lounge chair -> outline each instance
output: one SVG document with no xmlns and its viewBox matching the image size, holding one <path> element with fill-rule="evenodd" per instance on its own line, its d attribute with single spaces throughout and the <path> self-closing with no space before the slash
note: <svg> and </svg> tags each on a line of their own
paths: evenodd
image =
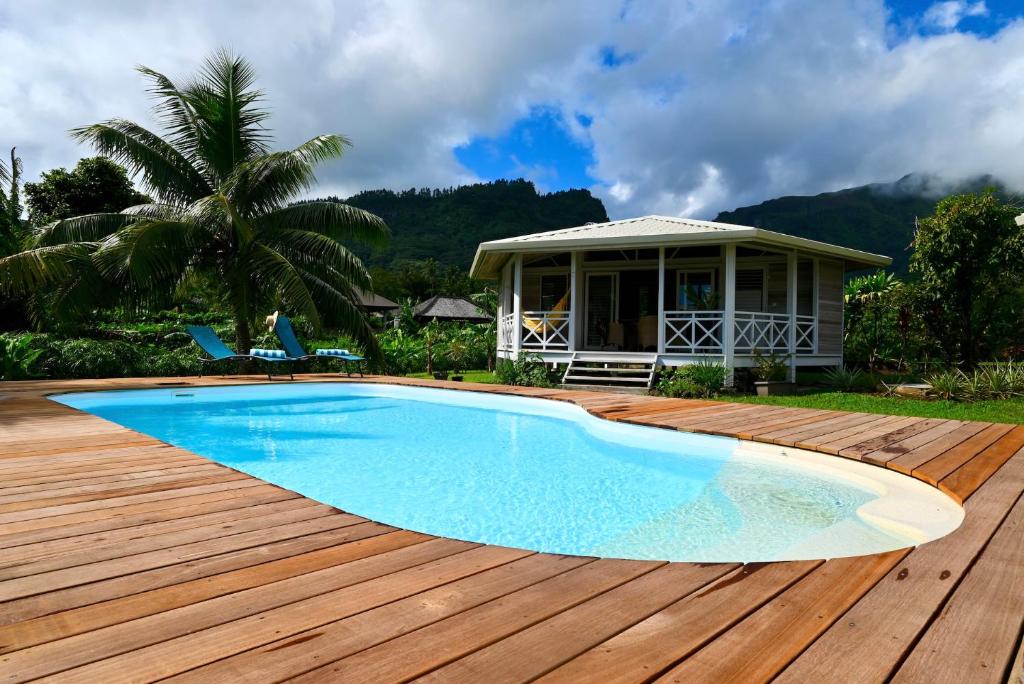
<svg viewBox="0 0 1024 684">
<path fill-rule="evenodd" d="M 203 376 L 203 364 L 233 360 L 245 361 L 260 360 L 269 362 L 282 361 L 296 361 L 278 350 L 269 350 L 251 349 L 249 354 L 238 354 L 233 351 L 223 342 L 212 328 L 208 326 L 202 326 L 186 325 L 186 330 L 200 348 L 211 357 L 207 359 L 200 357 L 201 366 L 199 377 Z M 294 378 L 289 367 L 289 376 Z M 268 379 L 272 379 L 268 369 Z"/>
<path fill-rule="evenodd" d="M 363 371 L 360 362 L 364 361 L 364 357 L 353 354 L 345 349 L 316 349 L 314 354 L 307 354 L 296 337 L 293 326 L 287 317 L 278 315 L 274 324 L 274 331 L 288 355 L 297 360 L 332 358 L 342 360 L 345 365 L 346 374 L 351 376 L 351 371 L 349 367 L 349 362 L 356 362 L 359 375 L 363 377 Z"/>
</svg>

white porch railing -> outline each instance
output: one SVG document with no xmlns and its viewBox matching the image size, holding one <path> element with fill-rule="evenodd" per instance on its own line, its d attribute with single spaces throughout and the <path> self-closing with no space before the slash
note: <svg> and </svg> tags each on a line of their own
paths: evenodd
<svg viewBox="0 0 1024 684">
<path fill-rule="evenodd" d="M 722 340 L 723 311 L 665 311 L 665 353 L 718 355 L 723 353 Z M 734 354 L 752 354 L 755 349 L 763 353 L 777 353 L 784 354 L 789 352 L 789 314 L 736 311 L 735 315 Z M 814 354 L 817 329 L 815 316 L 797 315 L 796 320 L 796 354 Z"/>
<path fill-rule="evenodd" d="M 551 350 L 569 350 L 570 346 L 569 339 L 570 320 L 572 316 L 572 311 L 523 311 L 522 315 L 521 338 L 521 348 L 525 349 L 546 351 Z"/>
<path fill-rule="evenodd" d="M 514 349 L 515 318 L 515 314 L 508 314 L 501 317 L 498 323 L 497 336 L 497 346 L 499 351 L 506 351 Z"/>
<path fill-rule="evenodd" d="M 796 353 L 814 354 L 817 348 L 816 343 L 817 328 L 816 318 L 811 315 L 796 315 Z"/>
<path fill-rule="evenodd" d="M 665 352 L 670 353 L 699 354 L 722 354 L 722 311 L 665 311 Z"/>
</svg>

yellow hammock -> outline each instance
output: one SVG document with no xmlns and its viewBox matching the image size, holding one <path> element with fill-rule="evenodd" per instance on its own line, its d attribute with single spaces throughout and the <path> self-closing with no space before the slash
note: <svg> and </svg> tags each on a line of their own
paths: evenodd
<svg viewBox="0 0 1024 684">
<path fill-rule="evenodd" d="M 545 333 L 556 333 L 557 327 L 543 319 L 539 319 L 523 317 L 522 322 L 524 327 L 526 327 L 530 330 L 543 338 Z M 569 294 L 568 290 L 550 311 L 555 312 L 562 312 L 566 311 L 569 304 Z"/>
</svg>

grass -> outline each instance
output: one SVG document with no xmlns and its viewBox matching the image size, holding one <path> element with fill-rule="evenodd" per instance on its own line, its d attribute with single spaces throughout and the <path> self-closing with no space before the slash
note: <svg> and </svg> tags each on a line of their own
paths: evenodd
<svg viewBox="0 0 1024 684">
<path fill-rule="evenodd" d="M 821 391 L 789 396 L 760 397 L 745 395 L 728 397 L 728 401 L 782 406 L 920 417 L 1024 424 L 1024 398 L 970 402 L 959 402 L 943 400 L 927 400 L 867 394 L 830 391 Z"/>
<path fill-rule="evenodd" d="M 493 384 L 498 382 L 493 372 L 485 370 L 469 370 L 462 373 L 465 382 L 489 383 Z M 410 374 L 406 377 L 424 379 L 432 379 L 433 376 L 425 372 L 423 373 L 416 373 Z"/>
</svg>

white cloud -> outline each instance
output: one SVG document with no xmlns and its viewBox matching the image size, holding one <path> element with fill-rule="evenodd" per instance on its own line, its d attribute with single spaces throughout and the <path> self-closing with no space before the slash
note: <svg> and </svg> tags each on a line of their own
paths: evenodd
<svg viewBox="0 0 1024 684">
<path fill-rule="evenodd" d="M 496 136 L 538 106 L 561 111 L 573 136 L 593 149 L 595 188 L 613 216 L 658 212 L 703 215 L 783 194 L 813 193 L 925 171 L 953 178 L 988 171 L 1024 189 L 1019 150 L 1024 143 L 1024 22 L 1016 20 L 988 39 L 955 31 L 962 18 L 987 11 L 982 2 L 939 3 L 928 10 L 935 31 L 891 44 L 891 18 L 880 0 L 828 3 L 812 0 L 625 3 L 615 0 L 558 3 L 310 2 L 296 7 L 267 1 L 238 5 L 182 0 L 164 3 L 110 2 L 78 3 L 0 1 L 0 147 L 18 144 L 29 177 L 90 153 L 66 137 L 69 128 L 117 115 L 150 122 L 142 81 L 130 68 L 140 62 L 172 75 L 188 74 L 213 48 L 228 46 L 252 59 L 274 115 L 272 122 L 280 146 L 292 145 L 321 132 L 344 132 L 356 142 L 344 160 L 323 169 L 320 191 L 346 195 L 365 188 L 450 185 L 475 179 L 454 157 L 453 148 L 479 136 Z M 610 70 L 600 64 L 602 48 L 631 57 Z M 543 184 L 551 169 L 523 168 Z M 576 114 L 587 115 L 590 126 L 580 126 Z"/>
<path fill-rule="evenodd" d="M 972 3 L 964 0 L 946 0 L 932 4 L 925 12 L 922 18 L 922 22 L 925 26 L 933 29 L 949 31 L 955 29 L 965 17 L 986 16 L 988 12 L 985 2 L 981 0 Z"/>
</svg>

